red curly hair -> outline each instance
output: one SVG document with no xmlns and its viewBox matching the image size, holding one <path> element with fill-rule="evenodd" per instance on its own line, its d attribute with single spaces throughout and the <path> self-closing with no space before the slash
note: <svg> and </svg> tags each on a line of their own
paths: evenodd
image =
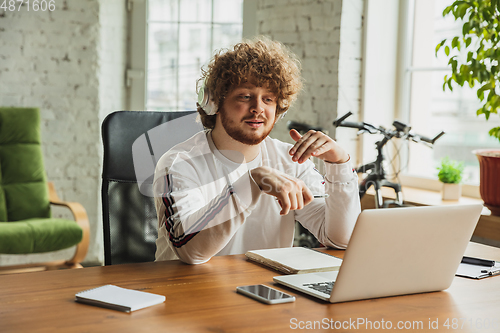
<svg viewBox="0 0 500 333">
<path fill-rule="evenodd" d="M 302 87 L 302 80 L 300 74 L 301 67 L 297 56 L 279 42 L 273 41 L 266 37 L 261 36 L 252 40 L 246 40 L 235 45 L 233 50 L 220 51 L 212 58 L 206 70 L 202 68 L 202 77 L 198 80 L 205 83 L 215 104 L 220 110 L 226 96 L 237 86 L 251 79 L 256 86 L 265 87 L 277 96 L 277 104 L 276 117 L 286 112 L 295 100 Z M 214 129 L 215 125 L 216 115 L 208 116 L 198 104 L 198 111 L 204 128 Z"/>
</svg>

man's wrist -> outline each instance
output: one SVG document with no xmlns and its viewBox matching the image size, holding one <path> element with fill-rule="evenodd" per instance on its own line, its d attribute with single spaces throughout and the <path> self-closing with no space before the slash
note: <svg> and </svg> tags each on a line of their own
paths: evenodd
<svg viewBox="0 0 500 333">
<path fill-rule="evenodd" d="M 349 160 L 350 162 L 350 155 L 348 154 L 346 154 L 347 156 L 334 162 L 332 161 L 328 161 L 326 160 L 324 161 L 332 164 L 343 164 L 348 162 Z"/>
</svg>

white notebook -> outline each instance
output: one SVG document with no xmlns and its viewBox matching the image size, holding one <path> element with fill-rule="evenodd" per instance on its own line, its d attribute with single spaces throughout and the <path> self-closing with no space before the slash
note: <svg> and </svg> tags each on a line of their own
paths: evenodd
<svg viewBox="0 0 500 333">
<path fill-rule="evenodd" d="M 103 286 L 78 293 L 75 296 L 77 302 L 103 307 L 126 312 L 129 312 L 165 302 L 165 296 L 134 290 L 119 287 L 112 285 Z"/>
<path fill-rule="evenodd" d="M 302 247 L 290 247 L 286 248 L 279 248 L 249 251 L 245 254 L 247 258 L 269 267 L 273 268 L 285 274 L 299 274 L 315 272 L 337 271 L 342 263 L 342 259 L 333 256 L 325 253 Z"/>
</svg>

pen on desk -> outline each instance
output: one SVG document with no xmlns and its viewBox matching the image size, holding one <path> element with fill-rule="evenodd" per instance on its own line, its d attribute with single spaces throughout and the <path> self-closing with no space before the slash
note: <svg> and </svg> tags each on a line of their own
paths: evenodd
<svg viewBox="0 0 500 333">
<path fill-rule="evenodd" d="M 321 195 L 314 195 L 313 197 L 314 199 L 321 198 L 325 198 L 329 197 L 329 194 L 325 194 Z M 278 198 L 274 198 L 277 200 L 278 200 Z"/>
<path fill-rule="evenodd" d="M 470 257 L 464 256 L 462 259 L 461 263 L 476 265 L 483 266 L 491 267 L 495 266 L 495 261 L 493 260 L 488 260 L 477 258 Z"/>
</svg>

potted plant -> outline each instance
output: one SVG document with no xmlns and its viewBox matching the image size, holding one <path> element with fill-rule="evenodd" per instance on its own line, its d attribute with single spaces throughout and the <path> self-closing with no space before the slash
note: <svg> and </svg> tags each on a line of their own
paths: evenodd
<svg viewBox="0 0 500 333">
<path fill-rule="evenodd" d="M 449 58 L 448 64 L 451 65 L 451 74 L 444 77 L 443 89 L 453 90 L 453 81 L 460 86 L 468 84 L 471 88 L 478 84 L 477 96 L 481 103 L 481 107 L 476 112 L 479 117 L 483 115 L 487 121 L 492 114 L 497 115 L 500 107 L 500 89 L 499 85 L 500 79 L 500 13 L 499 8 L 500 4 L 498 0 L 484 0 L 478 1 L 467 0 L 463 1 L 455 1 L 443 10 L 443 16 L 452 14 L 456 20 L 462 20 L 462 33 L 458 36 L 441 41 L 436 47 L 436 55 L 441 48 Z M 474 150 L 480 164 L 480 194 L 486 206 L 496 215 L 500 215 L 500 149 Z M 500 127 L 496 127 L 489 130 L 490 135 L 500 141 Z M 449 54 L 454 49 L 462 53 L 463 57 Z"/>
<path fill-rule="evenodd" d="M 443 183 L 442 194 L 442 200 L 458 200 L 461 195 L 461 186 L 462 176 L 464 168 L 463 162 L 459 162 L 451 160 L 447 157 L 446 157 L 441 160 L 441 164 L 438 168 L 438 176 L 439 180 Z"/>
</svg>

